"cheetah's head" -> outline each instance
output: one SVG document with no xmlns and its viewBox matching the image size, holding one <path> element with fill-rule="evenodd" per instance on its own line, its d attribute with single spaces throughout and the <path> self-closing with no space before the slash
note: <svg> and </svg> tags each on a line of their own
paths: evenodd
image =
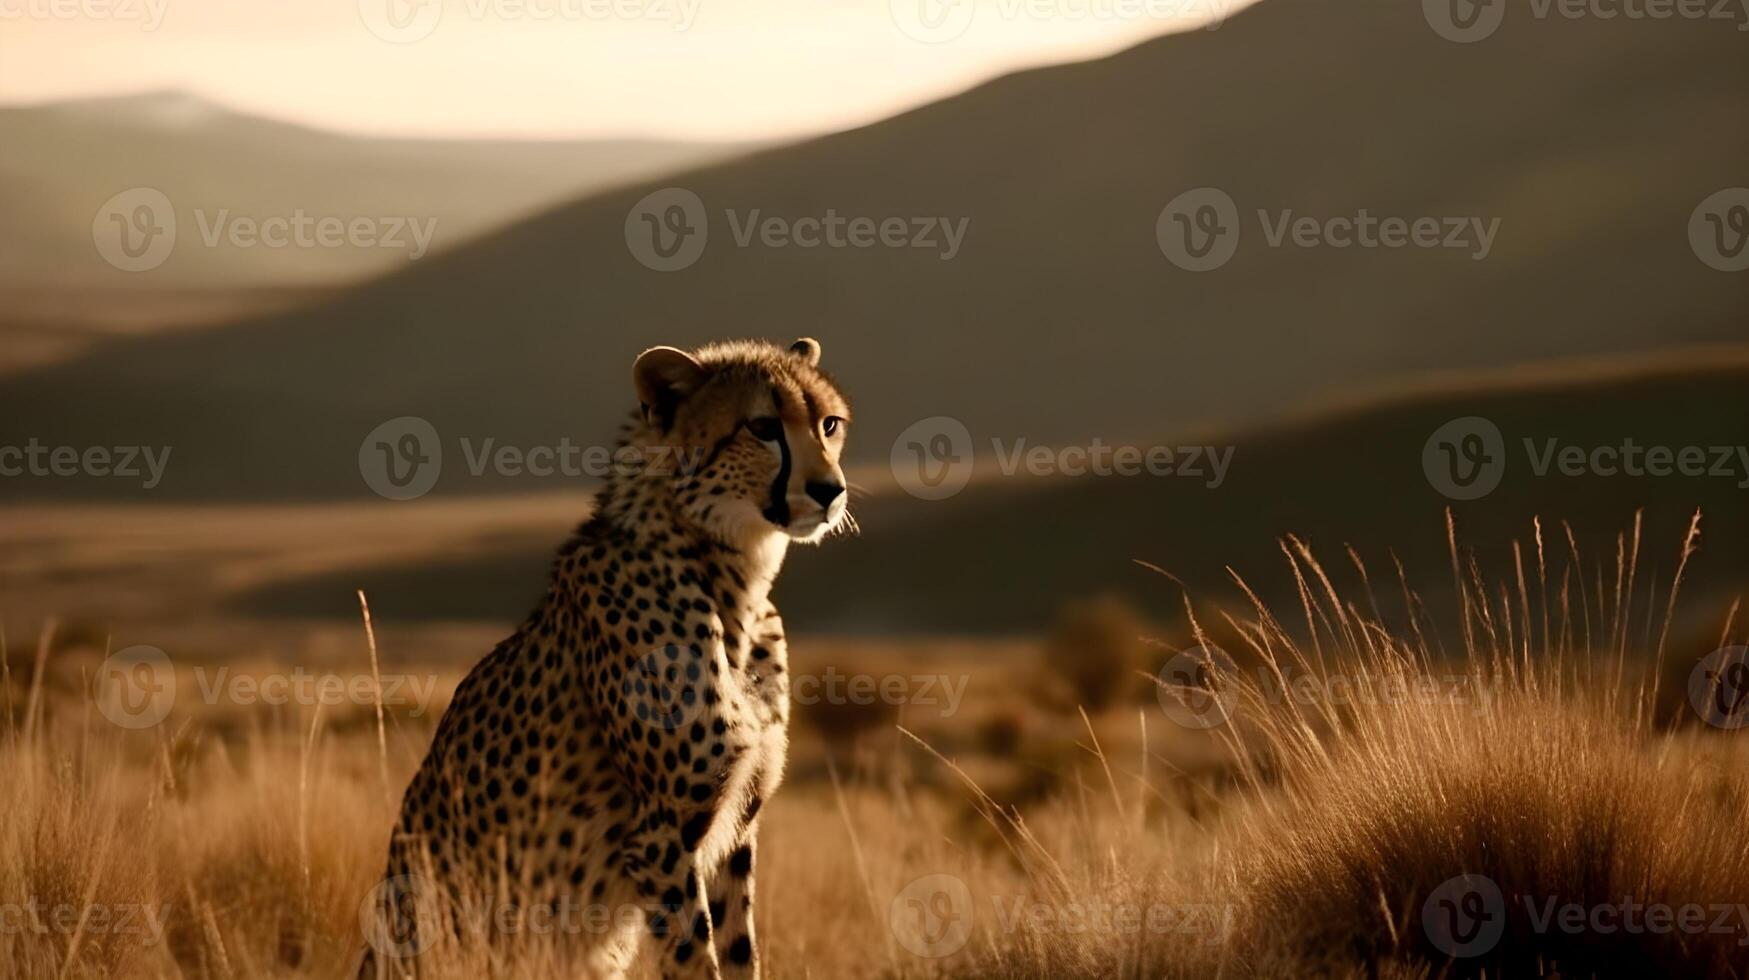
<svg viewBox="0 0 1749 980">
<path fill-rule="evenodd" d="M 741 341 L 713 344 L 691 353 L 671 347 L 653 347 L 636 358 L 633 378 L 652 440 L 670 449 L 679 466 L 672 482 L 687 515 L 726 541 L 748 541 L 779 532 L 801 542 L 818 542 L 847 519 L 846 482 L 840 463 L 851 415 L 847 399 L 819 366 L 821 347 L 815 339 L 802 338 L 785 348 L 763 342 Z"/>
</svg>

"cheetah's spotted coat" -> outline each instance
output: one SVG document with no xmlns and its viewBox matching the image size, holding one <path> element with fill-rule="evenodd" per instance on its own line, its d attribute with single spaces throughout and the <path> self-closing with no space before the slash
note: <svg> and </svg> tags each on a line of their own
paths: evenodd
<svg viewBox="0 0 1749 980">
<path fill-rule="evenodd" d="M 388 861 L 387 934 L 400 943 L 391 955 L 376 941 L 362 972 L 374 976 L 416 971 L 423 958 L 442 956 L 430 933 L 460 933 L 455 908 L 473 903 L 604 909 L 612 914 L 604 928 L 561 930 L 550 948 L 586 976 L 621 976 L 647 936 L 659 946 L 664 977 L 757 977 L 759 962 L 753 925 L 757 816 L 782 779 L 787 744 L 788 678 L 783 625 L 767 596 L 790 540 L 817 541 L 845 519 L 844 478 L 838 465 L 850 409 L 834 383 L 818 369 L 819 345 L 805 338 L 787 349 L 750 341 L 713 345 L 690 354 L 666 347 L 645 352 L 633 367 L 642 410 L 623 440 L 645 463 L 610 477 L 591 517 L 559 552 L 548 592 L 537 610 L 462 681 L 404 798 Z M 449 912 L 440 928 L 430 916 L 433 903 Z M 493 942 L 533 942 L 533 938 L 497 936 Z"/>
</svg>

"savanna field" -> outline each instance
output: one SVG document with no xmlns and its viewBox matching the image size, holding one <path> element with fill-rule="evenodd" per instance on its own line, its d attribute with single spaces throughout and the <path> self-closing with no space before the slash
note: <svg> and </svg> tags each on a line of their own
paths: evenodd
<svg viewBox="0 0 1749 980">
<path fill-rule="evenodd" d="M 1650 542 L 1625 533 L 1617 555 L 1580 555 L 1557 526 L 1529 528 L 1514 567 L 1484 571 L 1452 534 L 1453 579 L 1413 584 L 1337 555 L 1368 587 L 1348 593 L 1306 545 L 1285 540 L 1280 569 L 1302 598 L 1296 605 L 1247 604 L 1250 583 L 1235 576 L 1230 604 L 1182 596 L 1166 576 L 1160 593 L 1183 603 L 1181 626 L 1157 627 L 1114 599 L 1068 603 L 1043 640 L 799 638 L 792 642 L 796 718 L 788 779 L 762 826 L 758 917 L 765 977 L 832 977 L 1745 976 L 1749 962 L 1749 756 L 1739 735 L 1745 624 L 1735 605 L 1689 613 L 1714 624 L 1703 639 L 1669 627 L 1684 607 L 1678 571 L 1699 540 Z M 232 657 L 176 663 L 173 692 L 103 680 L 106 637 L 53 624 L 33 638 L 7 633 L 0 842 L 0 971 L 15 977 L 332 977 L 346 974 L 369 935 L 386 944 L 372 906 L 397 801 L 468 658 L 491 640 L 462 635 L 443 645 L 378 642 L 362 621 L 324 660 L 299 668 Z M 492 948 L 469 919 L 426 948 L 388 962 L 435 977 L 551 976 L 545 944 L 568 929 L 599 929 L 615 909 L 492 910 L 526 939 Z M 1440 589 L 1464 611 L 1457 622 L 1436 623 L 1423 600 Z"/>
<path fill-rule="evenodd" d="M 1749 0 L 0 0 L 0 980 L 1749 980 Z"/>
</svg>

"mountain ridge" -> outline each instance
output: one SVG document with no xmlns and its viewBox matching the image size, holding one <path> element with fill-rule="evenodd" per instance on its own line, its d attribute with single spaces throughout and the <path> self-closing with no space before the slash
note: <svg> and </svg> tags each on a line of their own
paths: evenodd
<svg viewBox="0 0 1749 980">
<path fill-rule="evenodd" d="M 857 460 L 883 460 L 898 433 L 921 417 L 951 415 L 975 429 L 1061 444 L 1105 433 L 1252 425 L 1386 380 L 1445 370 L 1496 370 L 1572 357 L 1645 354 L 1739 340 L 1749 288 L 1702 265 L 1682 233 L 1695 203 L 1730 180 L 1749 143 L 1736 35 L 1705 23 L 1523 22 L 1478 46 L 1449 44 L 1410 6 L 1267 0 L 1212 31 L 1167 35 L 1097 61 L 1021 71 L 885 121 L 590 196 L 302 312 L 171 338 L 136 342 L 0 384 L 0 437 L 10 416 L 71 444 L 150 436 L 190 448 L 188 469 L 165 482 L 168 496 L 196 498 L 328 499 L 367 493 L 357 472 L 357 442 L 385 419 L 415 414 L 445 433 L 487 434 L 520 445 L 607 439 L 628 398 L 624 368 L 640 348 L 738 335 L 814 335 L 858 402 Z M 1210 273 L 1186 273 L 1163 256 L 1154 227 L 1168 200 L 1202 185 L 1223 188 L 1246 223 L 1256 211 L 1323 217 L 1355 214 L 1501 218 L 1501 237 L 1485 263 L 1435 251 L 1273 247 L 1248 223 L 1232 262 Z M 873 219 L 943 216 L 969 222 L 964 248 L 951 262 L 917 249 L 811 249 L 736 243 L 726 212 L 792 222 L 827 211 Z M 669 185 L 698 195 L 709 235 L 696 263 L 666 274 L 639 263 L 625 237 L 637 202 Z M 515 484 L 477 478 L 448 488 L 495 492 Z M 1600 110 L 1582 93 L 1623 92 Z M 105 487 L 66 485 L 56 492 L 103 495 Z M 1303 42 L 1315 25 L 1329 41 L 1313 50 Z M 1625 128 L 1640 134 L 1627 150 L 1614 134 Z"/>
</svg>

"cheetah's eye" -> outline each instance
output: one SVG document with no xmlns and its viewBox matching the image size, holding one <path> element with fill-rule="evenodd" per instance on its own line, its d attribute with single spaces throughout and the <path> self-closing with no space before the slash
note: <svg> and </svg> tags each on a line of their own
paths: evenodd
<svg viewBox="0 0 1749 980">
<path fill-rule="evenodd" d="M 764 442 L 775 442 L 781 437 L 782 425 L 779 419 L 772 417 L 759 417 L 750 419 L 745 422 L 746 429 L 756 438 Z"/>
<path fill-rule="evenodd" d="M 822 431 L 825 436 L 830 437 L 834 435 L 839 431 L 844 420 L 840 417 L 836 416 L 828 416 L 822 422 Z"/>
</svg>

